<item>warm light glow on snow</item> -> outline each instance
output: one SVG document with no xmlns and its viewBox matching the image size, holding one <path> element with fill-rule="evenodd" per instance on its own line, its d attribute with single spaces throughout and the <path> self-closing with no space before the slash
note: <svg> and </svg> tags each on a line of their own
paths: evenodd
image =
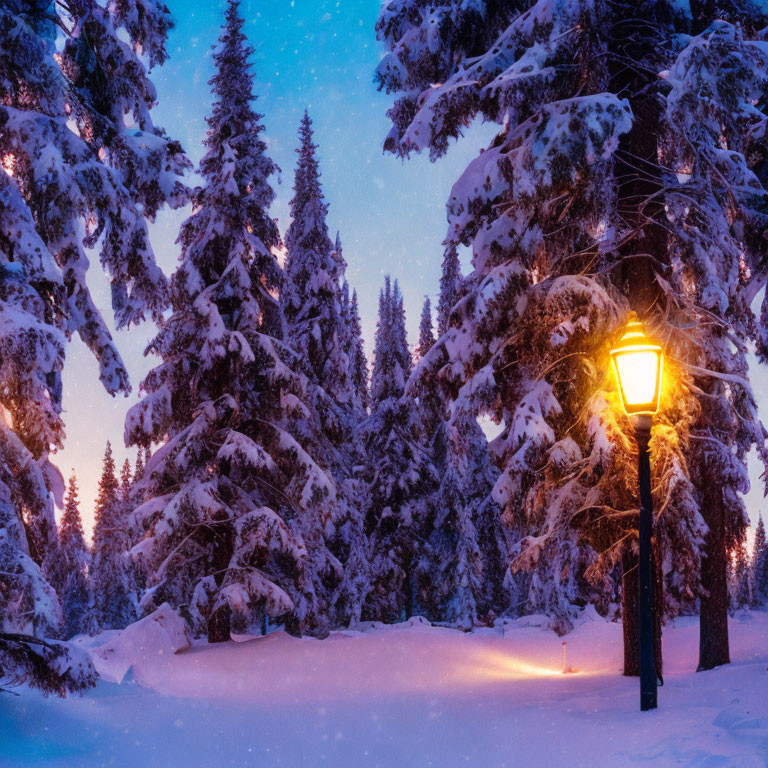
<svg viewBox="0 0 768 768">
<path fill-rule="evenodd" d="M 474 680 L 487 680 L 491 681 L 562 676 L 563 670 L 554 666 L 549 666 L 521 658 L 512 654 L 508 654 L 500 651 L 485 650 L 481 653 L 476 654 L 471 663 L 464 667 L 463 671 L 466 676 Z"/>
</svg>

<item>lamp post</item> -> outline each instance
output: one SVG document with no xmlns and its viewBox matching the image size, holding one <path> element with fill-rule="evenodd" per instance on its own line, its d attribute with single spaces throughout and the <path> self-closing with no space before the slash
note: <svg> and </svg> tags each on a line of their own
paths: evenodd
<svg viewBox="0 0 768 768">
<path fill-rule="evenodd" d="M 654 591 L 652 573 L 652 540 L 653 518 L 650 472 L 649 442 L 653 416 L 658 411 L 663 369 L 663 353 L 661 347 L 649 340 L 636 316 L 632 315 L 618 346 L 610 352 L 612 358 L 623 406 L 633 424 L 638 450 L 638 473 L 640 498 L 638 584 L 639 582 L 638 621 L 639 661 L 641 693 L 641 711 L 657 708 L 657 680 L 654 655 Z"/>
</svg>

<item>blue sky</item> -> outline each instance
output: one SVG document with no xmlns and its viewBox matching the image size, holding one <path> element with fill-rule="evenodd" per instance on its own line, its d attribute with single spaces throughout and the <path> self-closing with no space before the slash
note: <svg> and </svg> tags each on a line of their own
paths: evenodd
<svg viewBox="0 0 768 768">
<path fill-rule="evenodd" d="M 241 9 L 246 20 L 245 30 L 256 50 L 254 60 L 259 111 L 263 113 L 271 154 L 283 171 L 272 212 L 284 233 L 288 223 L 298 123 L 306 107 L 314 121 L 332 234 L 340 230 L 350 282 L 359 292 L 364 333 L 370 355 L 378 291 L 387 272 L 399 279 L 404 295 L 411 341 L 416 341 L 419 314 L 425 293 L 436 297 L 446 225 L 445 205 L 452 183 L 494 132 L 492 126 L 477 126 L 435 165 L 421 155 L 404 162 L 380 150 L 390 126 L 385 113 L 393 98 L 377 91 L 372 76 L 384 50 L 376 41 L 374 28 L 380 4 L 375 0 L 243 0 Z M 134 390 L 129 398 L 109 398 L 99 384 L 96 362 L 78 341 L 71 346 L 65 373 L 65 415 L 68 437 L 65 450 L 53 458 L 67 476 L 73 466 L 80 478 L 83 520 L 88 530 L 92 523 L 92 508 L 105 442 L 111 438 L 118 462 L 136 455 L 122 443 L 124 411 L 136 400 L 139 382 L 152 364 L 142 353 L 153 328 L 148 325 L 114 335 L 130 372 Z M 211 48 L 218 36 L 226 2 L 166 0 L 177 24 L 168 41 L 169 61 L 152 73 L 160 101 L 153 113 L 155 121 L 181 142 L 193 162 L 199 162 L 211 99 L 207 82 L 212 73 Z M 188 211 L 163 214 L 151 230 L 158 262 L 169 275 L 175 267 L 178 251 L 174 243 L 178 226 Z M 107 318 L 110 313 L 107 284 L 95 266 L 88 281 Z M 762 505 L 762 484 L 754 461 L 749 506 L 754 519 Z M 761 372 L 755 382 L 759 392 L 768 392 L 768 377 Z"/>
</svg>

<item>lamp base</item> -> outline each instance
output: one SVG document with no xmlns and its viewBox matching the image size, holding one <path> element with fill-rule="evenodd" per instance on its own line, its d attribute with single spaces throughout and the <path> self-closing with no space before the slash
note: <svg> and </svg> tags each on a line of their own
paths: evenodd
<svg viewBox="0 0 768 768">
<path fill-rule="evenodd" d="M 630 420 L 635 430 L 639 432 L 649 432 L 652 426 L 653 418 L 652 414 L 642 413 L 630 415 Z"/>
</svg>

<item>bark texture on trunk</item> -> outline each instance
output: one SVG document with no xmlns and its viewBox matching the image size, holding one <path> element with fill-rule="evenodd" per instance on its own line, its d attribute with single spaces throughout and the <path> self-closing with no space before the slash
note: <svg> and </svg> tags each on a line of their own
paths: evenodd
<svg viewBox="0 0 768 768">
<path fill-rule="evenodd" d="M 707 592 L 700 598 L 700 641 L 699 670 L 707 670 L 730 662 L 728 628 L 728 612 L 727 555 L 725 543 L 725 510 L 721 493 L 713 493 L 711 498 L 701 509 L 705 521 L 709 529 L 705 542 L 704 555 L 702 559 L 701 574 L 702 587 Z"/>
<path fill-rule="evenodd" d="M 212 613 L 207 622 L 207 631 L 209 643 L 215 643 L 226 642 L 231 639 L 230 634 L 231 611 L 229 606 L 224 606 Z"/>
<path fill-rule="evenodd" d="M 628 545 L 624 550 L 622 557 L 622 620 L 624 655 L 624 666 L 623 675 L 628 676 L 639 676 L 638 635 L 638 556 Z"/>
</svg>

